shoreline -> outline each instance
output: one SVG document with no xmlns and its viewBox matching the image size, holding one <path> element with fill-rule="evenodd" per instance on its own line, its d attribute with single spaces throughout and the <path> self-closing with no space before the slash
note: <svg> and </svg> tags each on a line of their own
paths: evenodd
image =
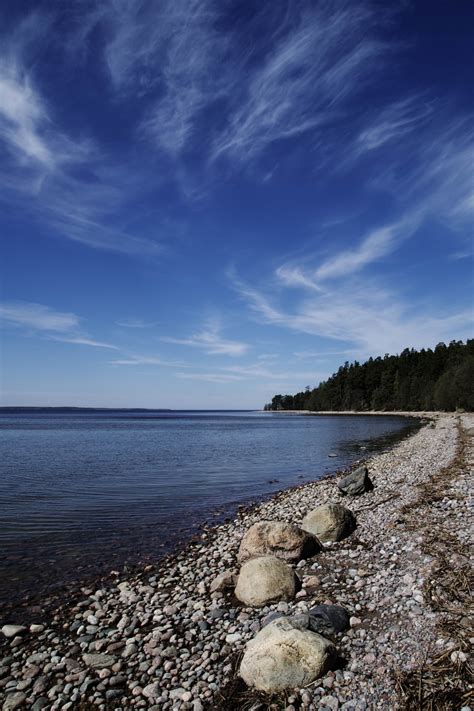
<svg viewBox="0 0 474 711">
<path fill-rule="evenodd" d="M 269 490 L 256 492 L 241 500 L 230 500 L 216 504 L 215 509 L 210 509 L 199 516 L 193 514 L 192 526 L 189 519 L 181 532 L 175 530 L 165 542 L 155 536 L 146 543 L 146 531 L 141 539 L 135 533 L 135 540 L 125 540 L 125 536 L 118 542 L 124 549 L 116 556 L 114 550 L 109 562 L 102 550 L 96 560 L 92 553 L 82 556 L 71 549 L 69 559 L 57 559 L 54 570 L 50 565 L 50 576 L 47 567 L 40 570 L 28 568 L 28 560 L 17 561 L 16 566 L 22 568 L 17 572 L 14 564 L 4 565 L 4 580 L 19 580 L 15 587 L 0 583 L 0 624 L 17 615 L 23 617 L 28 614 L 28 607 L 41 605 L 48 600 L 48 607 L 52 606 L 52 601 L 61 598 L 61 591 L 70 590 L 78 591 L 81 587 L 94 585 L 101 581 L 109 581 L 114 579 L 105 571 L 113 569 L 119 572 L 122 579 L 127 573 L 141 570 L 145 565 L 154 564 L 180 551 L 199 536 L 202 532 L 234 518 L 242 507 L 255 506 L 269 500 L 278 493 L 297 487 L 311 479 L 307 470 L 303 468 L 299 474 L 294 473 L 293 482 L 286 482 L 278 473 L 268 472 L 268 483 L 273 484 Z M 419 426 L 417 418 L 404 418 L 403 431 L 371 438 L 367 448 L 362 448 L 351 456 L 358 458 L 353 464 L 328 455 L 326 467 L 321 466 L 321 478 L 351 470 L 352 466 L 362 463 L 367 456 L 377 451 L 383 451 L 407 436 Z M 74 556 L 76 565 L 69 563 Z M 38 555 L 46 555 L 39 550 Z M 61 575 L 54 574 L 57 569 Z M 24 579 L 16 575 L 23 575 Z"/>
<path fill-rule="evenodd" d="M 340 543 L 328 545 L 314 558 L 296 567 L 304 585 L 294 602 L 275 604 L 263 609 L 244 608 L 230 593 L 209 590 L 213 579 L 224 570 L 236 567 L 235 557 L 242 534 L 253 523 L 266 517 L 299 523 L 305 512 L 316 502 L 340 498 L 334 491 L 337 473 L 282 491 L 259 504 L 242 505 L 235 520 L 206 529 L 197 540 L 143 570 L 87 588 L 62 602 L 56 616 L 45 622 L 45 629 L 1 641 L 1 650 L 15 667 L 0 662 L 0 698 L 15 696 L 20 705 L 3 708 L 75 708 L 80 702 L 96 708 L 211 709 L 239 708 L 243 691 L 235 677 L 235 665 L 240 652 L 259 629 L 264 616 L 280 607 L 302 612 L 310 602 L 329 600 L 344 604 L 352 615 L 361 617 L 361 622 L 336 643 L 348 662 L 344 669 L 327 675 L 320 684 L 288 696 L 282 708 L 318 708 L 323 699 L 332 708 L 390 708 L 397 708 L 398 693 L 392 672 L 407 673 L 419 664 L 421 656 L 446 649 L 439 641 L 437 615 L 426 607 L 423 592 L 433 560 L 420 552 L 424 536 L 409 535 L 410 515 L 400 511 L 415 504 L 419 489 L 454 461 L 459 441 L 457 422 L 472 434 L 473 416 L 438 413 L 383 413 L 433 419 L 433 426 L 423 427 L 385 452 L 368 458 L 368 464 L 376 489 L 358 499 L 343 500 L 356 513 L 359 525 L 354 534 Z M 378 629 L 379 618 L 392 619 L 395 626 L 401 615 L 405 615 L 404 641 Z M 84 663 L 83 654 L 104 653 L 110 657 L 110 665 L 99 670 Z M 320 579 L 319 591 L 311 593 L 304 580 L 312 576 Z M 393 612 L 391 605 L 395 598 L 399 607 Z M 379 651 L 393 645 L 390 654 Z"/>
</svg>

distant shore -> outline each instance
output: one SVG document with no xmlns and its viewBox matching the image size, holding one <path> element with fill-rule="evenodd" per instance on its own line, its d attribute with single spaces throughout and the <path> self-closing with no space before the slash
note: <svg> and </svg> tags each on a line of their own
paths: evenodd
<svg viewBox="0 0 474 711">
<path fill-rule="evenodd" d="M 290 410 L 261 410 L 261 412 L 265 412 L 269 414 L 291 414 L 298 415 L 321 416 L 355 415 L 362 416 L 397 416 L 421 418 L 425 418 L 429 419 L 445 413 L 443 413 L 436 411 L 382 411 L 370 410 L 366 411 L 356 410 L 337 411 L 333 410 L 329 411 Z"/>
<path fill-rule="evenodd" d="M 426 674 L 430 694 L 441 684 L 459 689 L 459 709 L 468 691 L 464 676 L 468 630 L 462 622 L 465 602 L 461 573 L 466 568 L 470 515 L 466 502 L 474 425 L 474 416 L 433 413 L 383 413 L 421 417 L 434 420 L 389 450 L 366 460 L 375 489 L 360 498 L 343 501 L 358 516 L 356 533 L 339 543 L 325 545 L 321 554 L 296 566 L 303 587 L 294 602 L 273 604 L 261 609 L 241 607 L 230 591 L 210 588 L 218 574 L 237 568 L 236 555 L 241 537 L 251 524 L 266 518 L 299 523 L 306 512 L 317 504 L 339 498 L 333 476 L 287 490 L 256 506 L 243 507 L 235 520 L 206 530 L 198 540 L 160 563 L 127 576 L 117 575 L 70 596 L 65 592 L 55 611 L 45 615 L 38 607 L 36 623 L 1 639 L 3 658 L 0 693 L 12 703 L 8 708 L 61 708 L 68 703 L 104 708 L 143 707 L 157 711 L 244 708 L 252 697 L 237 676 L 239 657 L 247 642 L 256 635 L 268 613 L 277 610 L 301 612 L 316 602 L 338 602 L 360 621 L 336 641 L 346 665 L 305 689 L 298 689 L 276 702 L 276 708 L 401 709 L 412 693 L 419 694 L 419 673 Z M 452 586 L 458 597 L 450 599 L 451 622 L 447 629 L 443 599 Z M 435 669 L 439 658 L 445 659 L 442 673 Z M 2 621 L 22 625 L 21 618 Z"/>
</svg>

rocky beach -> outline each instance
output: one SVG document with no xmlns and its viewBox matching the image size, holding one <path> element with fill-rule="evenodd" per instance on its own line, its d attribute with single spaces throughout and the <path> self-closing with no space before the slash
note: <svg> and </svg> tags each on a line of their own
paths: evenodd
<svg viewBox="0 0 474 711">
<path fill-rule="evenodd" d="M 2 619 L 0 689 L 2 709 L 141 709 L 194 711 L 231 709 L 342 710 L 387 709 L 474 709 L 469 649 L 474 636 L 469 615 L 472 524 L 470 477 L 473 459 L 474 415 L 426 413 L 422 428 L 387 451 L 360 463 L 358 476 L 341 485 L 347 472 L 285 491 L 259 505 L 242 509 L 235 520 L 204 531 L 199 539 L 155 566 L 149 566 L 126 577 L 117 575 L 59 600 L 55 611 L 34 607 L 32 620 Z M 329 512 L 332 517 L 327 525 L 320 522 Z"/>
</svg>

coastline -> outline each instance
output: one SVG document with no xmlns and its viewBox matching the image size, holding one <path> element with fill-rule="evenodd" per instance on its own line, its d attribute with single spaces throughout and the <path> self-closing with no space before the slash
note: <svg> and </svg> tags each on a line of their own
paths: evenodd
<svg viewBox="0 0 474 711">
<path fill-rule="evenodd" d="M 458 638 L 441 636 L 441 613 L 429 607 L 426 592 L 440 558 L 425 550 L 432 525 L 447 526 L 451 535 L 457 535 L 454 525 L 465 510 L 465 462 L 453 476 L 436 477 L 460 458 L 466 431 L 472 435 L 474 416 L 433 413 L 330 413 L 335 414 L 387 414 L 432 419 L 434 425 L 422 428 L 387 451 L 367 459 L 375 490 L 358 499 L 343 500 L 357 516 L 358 527 L 353 535 L 337 544 L 327 545 L 317 557 L 296 566 L 304 586 L 294 601 L 257 609 L 243 608 L 230 593 L 209 590 L 217 574 L 236 567 L 236 554 L 243 532 L 253 523 L 264 518 L 286 520 L 299 524 L 306 511 L 317 503 L 340 498 L 335 492 L 335 475 L 286 490 L 259 504 L 243 507 L 235 520 L 208 529 L 199 540 L 141 572 L 82 590 L 70 600 L 64 599 L 55 616 L 43 621 L 38 610 L 38 623 L 46 628 L 1 640 L 2 655 L 11 661 L 0 663 L 0 698 L 6 697 L 4 708 L 74 708 L 80 703 L 99 708 L 208 709 L 239 708 L 245 692 L 235 676 L 235 666 L 244 644 L 256 634 L 264 617 L 277 608 L 302 611 L 309 605 L 327 600 L 342 604 L 361 621 L 336 642 L 340 653 L 347 661 L 345 668 L 329 674 L 317 684 L 288 696 L 277 708 L 374 708 L 398 708 L 403 681 L 397 682 L 440 654 L 462 652 L 462 627 L 456 627 Z M 430 505 L 429 497 L 419 498 L 423 487 L 433 486 L 436 479 L 440 495 L 448 491 L 450 506 Z M 89 653 L 108 654 L 110 664 L 99 669 L 87 665 L 82 656 Z M 321 580 L 316 591 L 311 592 L 305 581 L 311 577 Z M 468 519 L 462 521 L 462 534 L 468 531 Z M 7 620 L 21 625 L 23 620 Z"/>
</svg>

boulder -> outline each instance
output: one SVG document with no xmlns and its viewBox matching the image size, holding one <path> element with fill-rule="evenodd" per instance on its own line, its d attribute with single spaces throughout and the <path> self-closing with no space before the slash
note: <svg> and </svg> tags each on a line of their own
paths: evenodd
<svg viewBox="0 0 474 711">
<path fill-rule="evenodd" d="M 249 528 L 241 542 L 238 554 L 239 561 L 243 562 L 252 558 L 269 555 L 291 562 L 297 562 L 302 559 L 315 555 L 322 547 L 316 537 L 287 522 L 279 521 L 260 521 Z"/>
<path fill-rule="evenodd" d="M 338 541 L 350 535 L 356 529 L 356 519 L 350 510 L 339 504 L 335 503 L 330 503 L 319 506 L 308 513 L 303 520 L 302 524 L 302 528 L 306 531 L 315 535 L 322 541 Z"/>
<path fill-rule="evenodd" d="M 291 600 L 295 596 L 296 588 L 296 578 L 292 569 L 283 561 L 273 556 L 265 556 L 251 559 L 242 565 L 235 590 L 236 597 L 247 606 L 258 607 L 281 600 Z"/>
<path fill-rule="evenodd" d="M 358 468 L 342 479 L 338 481 L 337 485 L 342 494 L 353 496 L 357 496 L 373 489 L 373 484 L 369 476 L 368 468 L 364 466 Z"/>
<path fill-rule="evenodd" d="M 240 667 L 240 675 L 247 685 L 265 692 L 277 692 L 287 689 L 304 687 L 325 674 L 333 665 L 336 658 L 336 650 L 333 643 L 321 636 L 299 626 L 289 618 L 284 617 L 275 620 L 266 626 L 248 643 Z"/>
</svg>

